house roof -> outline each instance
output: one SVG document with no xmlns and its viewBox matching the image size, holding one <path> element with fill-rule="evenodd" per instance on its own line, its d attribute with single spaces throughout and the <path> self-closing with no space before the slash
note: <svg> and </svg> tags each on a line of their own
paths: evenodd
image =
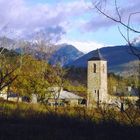
<svg viewBox="0 0 140 140">
<path fill-rule="evenodd" d="M 51 92 L 52 95 L 54 94 L 57 98 L 58 94 L 61 94 L 59 95 L 59 99 L 69 99 L 70 100 L 70 99 L 83 99 L 83 97 L 79 96 L 71 92 L 65 90 L 63 90 L 62 86 L 61 88 L 60 87 L 50 87 L 48 89 L 49 92 Z M 60 92 L 60 93 L 59 93 Z"/>
<path fill-rule="evenodd" d="M 60 93 L 60 94 L 59 98 L 62 99 L 83 99 L 83 98 L 71 92 L 66 91 L 62 90 Z"/>
<path fill-rule="evenodd" d="M 94 51 L 93 57 L 88 60 L 88 61 L 92 61 L 95 60 L 93 61 L 100 60 L 105 60 L 102 56 L 98 48 L 96 51 Z"/>
</svg>

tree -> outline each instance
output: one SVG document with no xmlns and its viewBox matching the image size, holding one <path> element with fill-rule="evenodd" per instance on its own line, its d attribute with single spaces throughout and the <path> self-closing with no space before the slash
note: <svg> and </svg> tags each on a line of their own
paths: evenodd
<svg viewBox="0 0 140 140">
<path fill-rule="evenodd" d="M 51 67 L 48 69 L 46 69 L 44 74 L 45 78 L 48 82 L 50 86 L 50 88 L 54 88 L 53 95 L 53 97 L 55 101 L 55 109 L 58 109 L 56 108 L 57 106 L 60 95 L 61 92 L 64 86 L 65 80 L 64 75 L 65 77 L 66 72 L 67 71 L 60 66 L 61 65 L 57 65 L 52 67 Z"/>
<path fill-rule="evenodd" d="M 38 58 L 42 60 L 44 60 L 48 61 L 48 60 L 55 49 L 56 47 L 56 45 L 54 45 L 58 40 L 54 37 L 49 34 L 48 34 L 44 31 L 41 31 L 37 32 L 34 36 L 34 38 L 35 42 L 34 40 L 33 44 L 35 51 L 33 52 L 36 52 L 36 50 L 39 54 Z M 36 56 L 35 54 L 32 55 Z"/>
<path fill-rule="evenodd" d="M 8 50 L 4 48 L 1 48 L 0 57 L 0 91 L 1 91 L 5 88 L 10 86 L 15 80 L 16 78 L 17 80 L 18 75 L 15 75 L 14 73 L 18 68 L 19 67 L 19 63 L 15 62 L 17 61 L 17 56 L 15 54 Z"/>
<path fill-rule="evenodd" d="M 38 98 L 43 98 L 44 95 L 45 97 L 47 86 L 48 88 L 48 83 L 44 78 L 44 71 L 47 66 L 48 66 L 46 62 L 39 60 L 36 59 L 29 55 L 27 55 L 25 54 L 22 61 L 24 62 L 20 68 L 20 69 L 17 70 L 16 73 L 18 76 L 18 77 L 14 82 L 12 85 L 11 89 L 15 92 L 19 94 L 19 96 L 26 96 L 30 98 L 33 95 L 31 94 L 35 94 Z"/>
</svg>

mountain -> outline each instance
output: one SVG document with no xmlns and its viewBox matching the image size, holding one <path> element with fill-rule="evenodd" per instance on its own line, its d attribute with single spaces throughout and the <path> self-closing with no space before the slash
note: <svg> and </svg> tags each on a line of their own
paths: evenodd
<svg viewBox="0 0 140 140">
<path fill-rule="evenodd" d="M 23 49 L 21 48 L 16 48 L 15 51 L 19 53 L 23 53 L 23 52 L 34 56 L 35 58 L 47 61 L 51 64 L 53 65 L 58 64 L 58 63 L 62 65 L 62 66 L 72 62 L 77 59 L 83 55 L 84 55 L 84 54 L 74 47 L 74 46 L 66 44 L 62 44 L 60 45 L 56 45 L 47 50 L 46 52 L 41 50 L 42 49 L 36 49 L 37 47 L 33 48 L 35 47 L 29 46 Z"/>
<path fill-rule="evenodd" d="M 12 50 L 7 50 L 9 49 L 3 48 L 1 46 L 0 50 L 0 54 L 4 54 L 4 56 L 8 57 L 12 57 L 20 55 L 19 54 Z"/>
<path fill-rule="evenodd" d="M 126 65 L 128 70 L 128 66 L 127 64 L 129 63 L 137 60 L 137 57 L 131 54 L 131 52 L 128 46 L 126 45 L 122 45 L 120 46 L 106 47 L 99 49 L 101 54 L 108 62 L 108 69 L 110 72 L 114 72 L 118 73 L 123 71 L 125 68 Z M 95 55 L 95 50 L 92 51 L 87 54 L 86 54 L 78 59 L 66 65 L 69 67 L 81 68 L 85 68 L 87 67 L 87 63 L 88 59 L 89 59 Z"/>
<path fill-rule="evenodd" d="M 80 57 L 84 55 L 84 54 L 75 47 L 71 45 L 67 44 L 55 45 L 48 46 L 48 44 L 44 44 L 47 42 L 39 42 L 36 40 L 34 40 L 31 42 L 23 40 L 16 40 L 5 37 L 0 37 L 0 47 L 7 48 L 5 49 L 13 50 L 17 53 L 19 54 L 23 54 L 24 53 L 29 54 L 35 57 L 35 58 L 47 61 L 51 64 L 54 65 L 58 63 L 62 65 L 62 66 L 66 65 L 71 62 L 74 61 Z"/>
<path fill-rule="evenodd" d="M 53 65 L 58 63 L 62 65 L 63 66 L 81 68 L 86 68 L 88 59 L 90 59 L 95 54 L 95 50 L 92 51 L 87 54 L 84 55 L 84 54 L 73 46 L 68 44 L 54 45 L 49 48 L 46 44 L 41 44 L 39 47 L 39 44 L 35 42 L 22 41 L 22 40 L 17 42 L 14 40 L 4 37 L 2 38 L 1 36 L 0 41 L 0 47 L 4 47 L 10 49 L 16 48 L 15 51 L 20 54 L 24 52 L 25 53 L 32 55 L 37 58 L 43 60 L 47 61 L 51 64 Z M 137 57 L 131 54 L 131 52 L 129 46 L 125 45 L 121 45 L 119 46 L 105 47 L 100 49 L 100 52 L 104 58 L 108 61 L 108 70 L 111 72 L 120 73 L 124 72 L 128 72 L 128 69 L 131 69 L 131 73 L 135 71 L 133 70 L 137 64 Z M 136 49 L 140 49 L 140 36 L 131 41 L 132 45 L 136 47 Z M 130 66 L 134 65 L 133 66 L 133 67 Z"/>
<path fill-rule="evenodd" d="M 51 64 L 55 64 L 59 63 L 64 66 L 65 65 L 74 61 L 80 57 L 84 55 L 84 54 L 74 47 L 74 46 L 66 44 L 61 44 L 63 45 L 59 45 L 58 49 L 55 51 L 53 53 L 49 59 L 49 61 Z"/>
<path fill-rule="evenodd" d="M 1 48 L 12 49 L 15 45 L 15 41 L 9 38 L 5 37 L 0 37 L 0 46 Z"/>
</svg>

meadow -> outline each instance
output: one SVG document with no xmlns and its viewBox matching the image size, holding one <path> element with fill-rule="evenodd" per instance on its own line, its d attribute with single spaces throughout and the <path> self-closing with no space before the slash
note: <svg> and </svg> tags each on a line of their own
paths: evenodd
<svg viewBox="0 0 140 140">
<path fill-rule="evenodd" d="M 96 109 L 88 110 L 84 107 L 73 107 L 57 108 L 57 110 L 53 108 L 47 107 L 43 105 L 39 105 L 22 103 L 15 103 L 11 102 L 1 101 L 0 104 L 0 140 L 57 140 L 125 140 L 123 139 L 132 140 L 139 140 L 140 136 L 140 132 L 139 117 L 137 123 L 133 124 L 132 125 L 129 120 L 122 115 L 121 117 L 120 111 L 110 110 L 112 109 L 106 110 Z"/>
</svg>

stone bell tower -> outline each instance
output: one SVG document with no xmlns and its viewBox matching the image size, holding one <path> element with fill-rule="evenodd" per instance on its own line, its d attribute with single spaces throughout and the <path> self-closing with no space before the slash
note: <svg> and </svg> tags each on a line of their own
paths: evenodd
<svg viewBox="0 0 140 140">
<path fill-rule="evenodd" d="M 88 66 L 87 85 L 88 90 L 87 101 L 87 105 L 88 107 L 92 107 L 95 102 L 96 102 L 98 106 L 100 104 L 98 103 L 106 102 L 108 98 L 107 89 L 107 61 L 104 59 L 103 58 L 100 53 L 98 49 L 97 49 L 93 55 L 93 57 L 92 58 L 88 60 Z"/>
</svg>

